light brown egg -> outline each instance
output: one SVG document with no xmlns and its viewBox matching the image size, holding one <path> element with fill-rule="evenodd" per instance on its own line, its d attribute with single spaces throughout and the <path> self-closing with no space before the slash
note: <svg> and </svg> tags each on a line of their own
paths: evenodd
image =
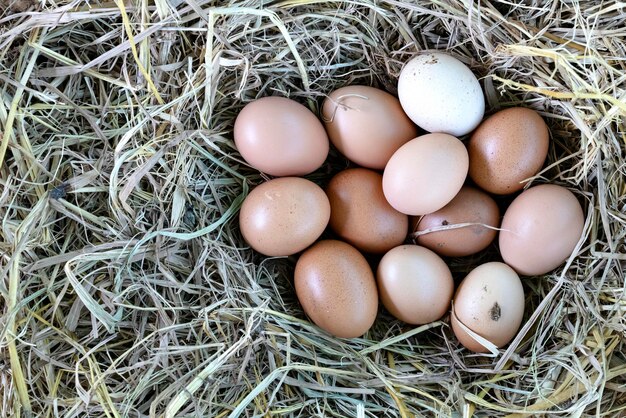
<svg viewBox="0 0 626 418">
<path fill-rule="evenodd" d="M 461 141 L 450 135 L 442 133 L 433 133 L 420 136 L 406 143 L 394 153 L 385 168 L 383 175 L 383 188 L 384 194 L 390 205 L 400 212 L 410 215 L 418 216 L 434 212 L 442 208 L 452 200 L 462 187 L 467 175 L 468 165 L 468 156 L 466 148 Z"/>
<path fill-rule="evenodd" d="M 234 138 L 236 147 L 248 164 L 257 169 L 272 176 L 301 176 L 312 172 L 321 166 L 327 157 L 329 150 L 329 140 L 322 124 L 315 114 L 298 102 L 284 97 L 264 97 L 249 103 L 241 111 L 236 119 L 234 127 Z"/>
<path fill-rule="evenodd" d="M 386 201 L 382 189 L 382 175 L 374 171 L 363 168 L 355 168 L 341 171 L 332 178 L 326 189 L 331 208 L 331 214 L 329 224 L 332 230 L 343 239 L 360 250 L 371 253 L 382 253 L 404 242 L 408 228 L 408 216 L 397 211 Z"/>
<path fill-rule="evenodd" d="M 417 236 L 416 243 L 432 250 L 443 256 L 462 257 L 477 253 L 489 246 L 496 236 L 498 227 L 500 222 L 500 211 L 495 201 L 487 194 L 473 187 L 464 186 L 451 202 L 436 212 L 419 217 L 412 217 L 411 222 L 411 232 L 421 232 L 444 227 L 450 228 L 462 224 L 474 224 L 474 225 L 451 229 L 429 232 Z"/>
<path fill-rule="evenodd" d="M 535 110 L 519 107 L 515 107 L 499 111 L 483 121 L 473 133 L 468 143 L 469 163 L 469 175 L 476 184 L 487 191 L 496 194 L 509 194 L 522 189 L 524 185 L 523 181 L 537 174 L 541 169 L 548 153 L 549 137 L 548 127 L 541 116 Z"/>
<path fill-rule="evenodd" d="M 504 261 L 516 270 L 519 274 L 528 276 L 545 274 L 561 265 L 572 253 L 582 234 L 584 223 L 584 216 L 582 208 L 574 194 L 564 187 L 550 184 L 545 184 L 529 188 L 516 197 L 506 211 L 503 218 L 499 238 L 500 251 Z"/>
<path fill-rule="evenodd" d="M 322 117 L 330 140 L 341 153 L 352 161 L 364 167 L 375 169 L 383 169 L 391 156 L 400 146 L 417 136 L 417 128 L 403 111 L 398 99 L 392 95 L 382 90 L 368 86 L 355 85 L 340 88 L 332 92 L 324 102 L 322 112 Z"/>
<path fill-rule="evenodd" d="M 377 281 L 381 300 L 386 309 L 397 318 L 410 324 L 426 324 L 441 318 L 449 309 L 454 287 L 452 275 L 447 265 L 437 254 L 426 248 L 415 245 L 402 245 L 391 250 L 384 255 L 377 268 Z"/>
<path fill-rule="evenodd" d="M 296 177 L 284 177 L 271 180 L 261 184 L 252 190 L 245 199 L 241 207 L 239 217 L 240 229 L 245 240 L 253 249 L 267 256 L 285 256 L 294 254 L 303 250 L 310 245 L 320 236 L 327 226 L 330 216 L 330 206 L 327 196 L 319 186 L 308 180 Z"/>
<path fill-rule="evenodd" d="M 307 316 L 318 326 L 333 335 L 342 338 L 357 338 L 367 332 L 374 322 L 378 311 L 378 295 L 373 273 L 366 259 L 356 248 L 344 242 L 336 240 L 321 240 L 302 253 L 295 266 L 295 288 L 297 296 Z"/>
<path fill-rule="evenodd" d="M 497 262 L 490 262 L 481 265 L 472 270 L 460 284 L 454 296 L 451 320 L 452 329 L 461 344 L 474 352 L 485 352 L 490 351 L 466 331 L 461 324 L 499 348 L 510 342 L 517 333 L 523 318 L 525 301 L 523 288 L 520 279 L 513 269 L 503 263 Z"/>
</svg>

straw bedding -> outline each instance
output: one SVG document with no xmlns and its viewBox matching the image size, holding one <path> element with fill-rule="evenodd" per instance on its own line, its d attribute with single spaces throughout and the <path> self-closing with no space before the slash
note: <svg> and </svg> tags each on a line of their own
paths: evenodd
<svg viewBox="0 0 626 418">
<path fill-rule="evenodd" d="M 164 0 L 119 2 L 1 0 L 0 5 L 0 259 L 2 303 L 0 355 L 0 417 L 421 417 L 626 416 L 625 296 L 626 229 L 626 48 L 625 3 L 607 1 L 503 2 L 362 0 L 324 2 L 309 0 L 251 1 Z M 481 79 L 490 111 L 519 104 L 538 110 L 550 126 L 552 139 L 547 166 L 533 181 L 562 184 L 576 191 L 587 213 L 584 235 L 568 263 L 547 276 L 524 278 L 527 299 L 526 324 L 516 340 L 495 357 L 468 353 L 455 341 L 446 318 L 423 327 L 410 327 L 381 312 L 373 329 L 361 339 L 339 340 L 326 335 L 306 320 L 291 288 L 293 258 L 265 259 L 247 248 L 238 231 L 237 210 L 244 196 L 264 178 L 244 164 L 233 145 L 232 128 L 236 113 L 251 99 L 268 95 L 286 95 L 317 111 L 326 93 L 346 84 L 367 84 L 393 91 L 402 63 L 424 48 L 449 51 L 469 65 Z M 475 264 L 498 257 L 495 248 L 481 256 L 450 261 L 454 276 L 460 279 Z M 322 185 L 347 162 L 333 152 L 326 166 L 308 177 Z"/>
</svg>

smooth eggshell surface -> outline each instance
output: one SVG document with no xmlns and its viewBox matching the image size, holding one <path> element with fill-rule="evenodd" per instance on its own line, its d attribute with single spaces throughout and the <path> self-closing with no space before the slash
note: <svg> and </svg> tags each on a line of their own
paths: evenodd
<svg viewBox="0 0 626 418">
<path fill-rule="evenodd" d="M 246 105 L 237 116 L 234 127 L 234 138 L 236 147 L 248 164 L 261 171 L 273 176 L 301 176 L 312 172 L 321 166 L 327 157 L 329 150 L 329 141 L 323 125 L 316 115 L 300 103 L 284 97 L 263 97 Z"/>
<path fill-rule="evenodd" d="M 377 271 L 377 279 L 381 301 L 387 310 L 397 318 L 410 324 L 424 324 L 432 322 L 442 317 L 449 308 L 454 288 L 453 278 L 447 265 L 438 255 L 426 248 L 414 245 L 403 245 L 395 248 L 386 253 L 380 261 Z"/>
<path fill-rule="evenodd" d="M 486 352 L 489 351 L 458 324 L 460 322 L 475 333 L 497 346 L 501 347 L 509 343 L 516 334 L 523 319 L 525 301 L 523 288 L 520 279 L 513 269 L 503 263 L 497 262 L 489 262 L 481 265 L 472 270 L 460 284 L 455 294 L 453 302 L 453 314 L 451 318 L 452 329 L 459 341 L 467 348 L 475 352 Z"/>
<path fill-rule="evenodd" d="M 307 316 L 318 326 L 333 335 L 342 338 L 357 338 L 367 332 L 374 322 L 378 311 L 378 295 L 374 275 L 367 261 L 359 251 L 347 243 L 336 240 L 321 240 L 303 252 L 296 264 L 294 283 L 297 296 Z"/>
<path fill-rule="evenodd" d="M 480 85 L 475 75 L 465 64 L 450 55 L 436 52 L 420 54 L 407 62 L 401 71 L 398 83 L 398 94 L 402 107 L 407 115 L 419 126 L 429 132 L 444 132 L 458 137 L 469 133 L 479 124 L 484 114 L 485 104 L 483 93 Z"/>
<path fill-rule="evenodd" d="M 301 251 L 310 245 L 320 236 L 327 226 L 330 216 L 330 206 L 327 196 L 319 186 L 308 180 L 296 177 L 285 177 L 274 179 L 261 184 L 252 190 L 245 199 L 241 207 L 239 217 L 240 229 L 245 240 L 253 249 L 267 256 L 285 256 L 294 254 Z"/>
<path fill-rule="evenodd" d="M 468 143 L 469 161 L 469 175 L 476 184 L 487 191 L 496 194 L 509 194 L 522 189 L 524 185 L 523 181 L 537 174 L 542 167 L 547 156 L 549 143 L 549 133 L 548 128 L 542 117 L 535 110 L 519 107 L 515 107 L 499 111 L 482 122 L 472 135 Z"/>
<path fill-rule="evenodd" d="M 408 229 L 408 216 L 397 211 L 386 201 L 382 188 L 382 175 L 372 170 L 361 168 L 354 168 L 341 171 L 332 178 L 326 189 L 331 208 L 331 214 L 329 224 L 332 230 L 342 238 L 362 251 L 373 253 L 381 253 L 401 244 L 405 240 Z"/>
<path fill-rule="evenodd" d="M 500 211 L 495 201 L 487 194 L 473 187 L 464 186 L 451 202 L 436 212 L 419 217 L 411 218 L 411 232 L 422 232 L 437 228 L 452 228 L 456 225 L 465 224 L 474 224 L 451 229 L 428 232 L 417 236 L 416 243 L 432 250 L 443 256 L 462 257 L 477 253 L 489 246 L 496 236 L 500 221 Z"/>
<path fill-rule="evenodd" d="M 354 85 L 340 88 L 332 92 L 323 104 L 322 115 L 328 135 L 331 141 L 340 152 L 350 160 L 364 167 L 375 169 L 383 169 L 392 154 L 403 144 L 417 136 L 417 128 L 404 112 L 398 99 L 384 91 L 373 87 Z"/>
<path fill-rule="evenodd" d="M 564 187 L 551 184 L 545 184 L 529 188 L 516 197 L 506 211 L 503 218 L 499 238 L 500 250 L 503 260 L 520 274 L 528 276 L 545 274 L 561 265 L 572 253 L 582 234 L 584 223 L 584 216 L 582 208 L 574 194 Z"/>
<path fill-rule="evenodd" d="M 393 154 L 386 167 L 383 174 L 383 188 L 384 194 L 390 205 L 400 212 L 410 215 L 418 216 L 434 212 L 442 208 L 452 200 L 462 187 L 467 175 L 468 167 L 468 156 L 466 148 L 461 141 L 450 135 L 442 133 L 434 133 L 420 136 L 406 143 Z"/>
</svg>

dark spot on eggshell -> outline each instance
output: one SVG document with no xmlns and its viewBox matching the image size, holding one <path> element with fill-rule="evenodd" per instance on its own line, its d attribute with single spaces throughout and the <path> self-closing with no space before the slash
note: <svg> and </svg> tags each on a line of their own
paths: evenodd
<svg viewBox="0 0 626 418">
<path fill-rule="evenodd" d="M 494 321 L 498 321 L 501 317 L 501 308 L 500 306 L 496 301 L 493 306 L 490 308 L 489 313 L 490 318 Z"/>
</svg>

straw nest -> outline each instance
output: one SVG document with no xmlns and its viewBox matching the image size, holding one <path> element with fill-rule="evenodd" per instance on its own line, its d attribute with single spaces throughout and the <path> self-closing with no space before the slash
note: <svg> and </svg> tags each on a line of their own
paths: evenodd
<svg viewBox="0 0 626 418">
<path fill-rule="evenodd" d="M 1 417 L 273 417 L 421 417 L 626 416 L 625 298 L 626 229 L 626 49 L 625 4 L 606 1 L 504 2 L 359 0 L 333 3 L 312 0 L 250 1 L 167 0 L 115 2 L 1 0 L 0 5 L 0 260 L 2 303 L 0 357 Z M 328 336 L 306 320 L 291 288 L 294 259 L 264 259 L 246 247 L 238 231 L 237 212 L 244 196 L 264 178 L 244 164 L 232 143 L 233 120 L 244 104 L 263 95 L 286 95 L 317 111 L 326 93 L 346 84 L 370 84 L 393 92 L 402 63 L 424 48 L 449 51 L 469 65 L 481 79 L 490 111 L 521 104 L 539 110 L 552 130 L 549 162 L 533 183 L 552 182 L 574 189 L 587 211 L 584 235 L 568 263 L 547 276 L 524 278 L 527 295 L 526 324 L 516 340 L 496 356 L 471 354 L 455 342 L 447 318 L 423 327 L 410 327 L 381 312 L 373 329 L 365 337 L 345 341 Z M 322 184 L 346 162 L 333 153 L 327 165 L 308 177 Z M 460 279 L 475 263 L 498 256 L 495 250 L 478 258 L 450 261 L 454 275 Z"/>
</svg>

